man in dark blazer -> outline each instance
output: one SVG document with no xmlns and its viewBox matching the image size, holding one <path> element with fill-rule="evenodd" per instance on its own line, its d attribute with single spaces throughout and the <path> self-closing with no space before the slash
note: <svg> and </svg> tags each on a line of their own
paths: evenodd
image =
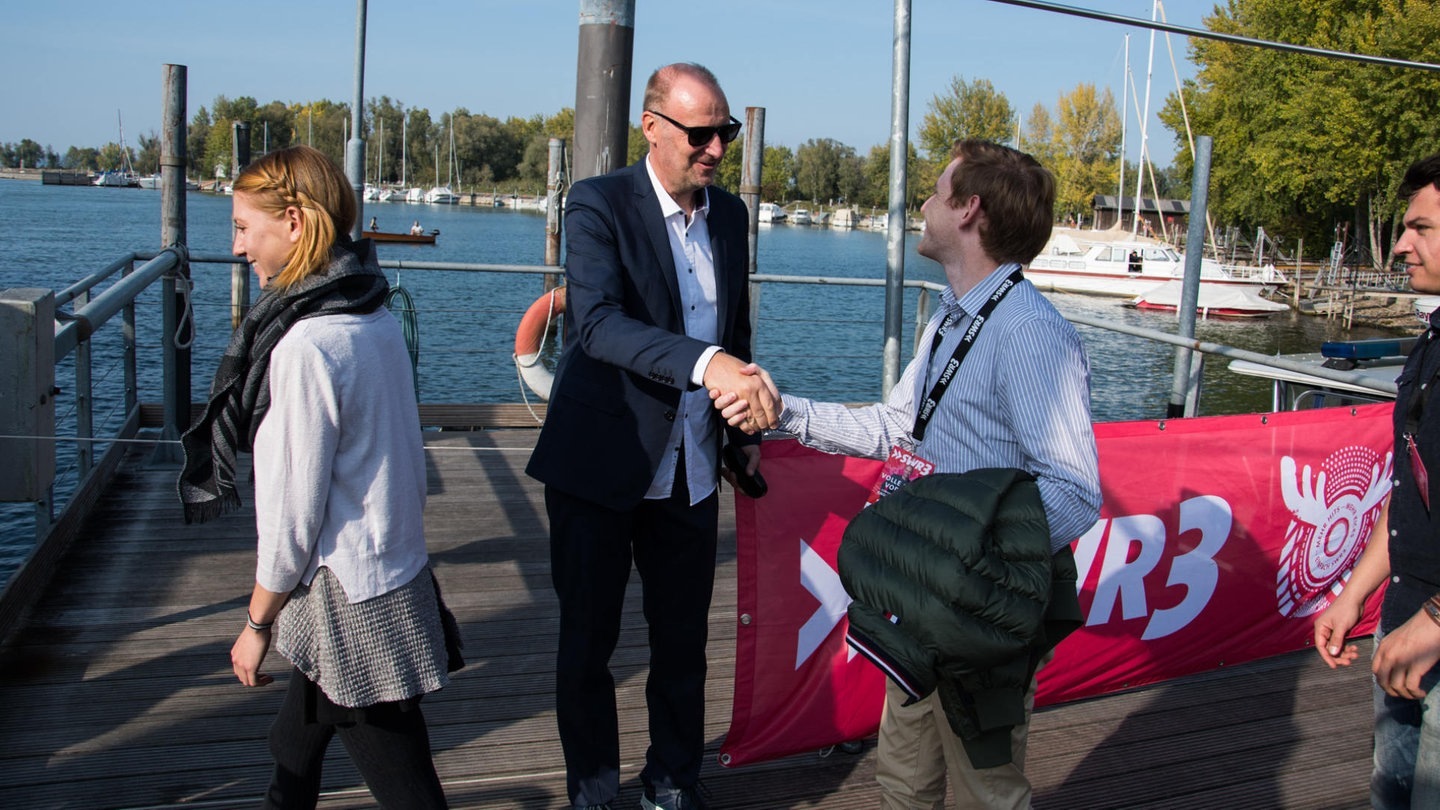
<svg viewBox="0 0 1440 810">
<path fill-rule="evenodd" d="M 697 789 L 704 744 L 705 650 L 716 553 L 719 455 L 723 435 L 743 446 L 752 473 L 760 460 L 755 439 L 722 424 L 707 391 L 735 392 L 753 405 L 754 428 L 774 426 L 780 399 L 767 375 L 749 365 L 751 345 L 747 272 L 748 213 L 739 198 L 711 187 L 716 168 L 740 129 L 713 74 L 699 65 L 675 64 L 658 69 L 647 85 L 641 127 L 651 149 L 644 161 L 604 176 L 578 182 L 569 190 L 566 209 L 567 295 L 565 338 L 547 417 L 526 472 L 544 483 L 551 538 L 552 579 L 562 611 L 556 681 L 557 719 L 566 762 L 569 798 L 575 808 L 609 808 L 618 793 L 620 760 L 614 682 L 608 663 L 618 638 L 623 601 L 632 561 L 641 576 L 651 655 L 646 691 L 651 739 L 643 771 L 643 807 L 680 810 L 705 807 Z"/>
</svg>

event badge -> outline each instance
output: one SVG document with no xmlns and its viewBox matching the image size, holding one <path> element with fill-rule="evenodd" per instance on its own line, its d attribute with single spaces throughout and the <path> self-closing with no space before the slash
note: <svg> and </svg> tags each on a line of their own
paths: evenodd
<svg viewBox="0 0 1440 810">
<path fill-rule="evenodd" d="M 935 466 L 933 462 L 927 460 L 913 452 L 896 445 L 892 449 L 866 502 L 866 506 L 876 503 L 879 499 L 899 489 L 907 483 L 930 474 L 934 471 Z"/>
</svg>

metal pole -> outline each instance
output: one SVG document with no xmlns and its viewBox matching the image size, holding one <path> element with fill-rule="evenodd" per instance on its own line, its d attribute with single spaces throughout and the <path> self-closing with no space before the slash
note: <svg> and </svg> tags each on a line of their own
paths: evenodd
<svg viewBox="0 0 1440 810">
<path fill-rule="evenodd" d="M 232 309 L 231 318 L 232 330 L 237 329 L 250 307 L 250 276 L 248 264 L 244 263 L 231 264 L 231 287 Z M 250 160 L 250 147 L 249 126 L 248 122 L 236 122 L 233 129 L 232 186 L 241 171 L 248 167 Z M 234 239 L 233 224 L 232 226 L 232 245 Z"/>
<path fill-rule="evenodd" d="M 882 386 L 882 399 L 887 397 L 898 380 L 902 366 L 900 347 L 903 313 L 906 208 L 907 200 L 908 116 L 910 55 L 910 0 L 894 0 L 894 30 L 892 50 L 892 100 L 890 146 L 890 178 L 887 229 L 887 257 Z"/>
<path fill-rule="evenodd" d="M 626 164 L 629 130 L 629 98 L 632 72 L 635 0 L 581 0 L 580 9 L 575 118 L 575 139 L 572 170 L 574 181 L 601 175 Z"/>
<path fill-rule="evenodd" d="M 747 206 L 749 214 L 748 225 L 749 238 L 748 255 L 748 272 L 754 274 L 757 270 L 758 207 L 761 201 L 761 183 L 763 175 L 763 163 L 765 107 L 747 107 L 745 118 L 742 171 L 739 195 Z"/>
<path fill-rule="evenodd" d="M 1204 244 L 1212 147 L 1212 137 L 1203 135 L 1196 138 L 1191 191 L 1191 205 L 1186 246 L 1184 276 L 1179 311 L 1179 334 L 1182 338 L 1193 339 L 1195 331 L 1196 310 Z M 1166 415 L 1172 418 L 1186 415 L 1185 408 L 1190 386 L 1191 368 L 1191 348 L 1177 348 L 1171 396 Z"/>
<path fill-rule="evenodd" d="M 561 228 L 561 197 L 565 185 L 564 164 L 565 140 L 560 138 L 550 138 L 548 142 L 547 196 L 546 217 L 545 265 L 555 267 L 560 266 Z M 548 274 L 542 278 L 542 292 L 548 292 L 558 286 L 558 277 Z"/>
<path fill-rule="evenodd" d="M 158 461 L 180 461 L 178 440 L 182 431 L 189 425 L 191 386 L 191 360 L 189 347 L 193 337 L 193 319 L 186 319 L 183 330 L 179 321 L 189 299 L 190 267 L 188 261 L 180 261 L 173 272 L 164 274 L 162 282 L 162 345 L 164 424 L 154 457 Z M 161 248 L 179 246 L 184 256 L 187 237 L 185 197 L 187 67 L 168 63 L 164 68 L 164 89 L 161 149 Z"/>
<path fill-rule="evenodd" d="M 354 81 L 354 89 L 351 120 L 351 132 L 346 151 L 346 174 L 351 183 L 356 199 L 356 217 L 350 228 L 350 237 L 355 241 L 361 237 L 364 211 L 363 198 L 365 154 L 365 141 L 361 138 L 363 117 L 364 91 L 364 74 L 367 0 L 357 0 Z"/>
<path fill-rule="evenodd" d="M 747 107 L 745 117 L 745 134 L 740 195 L 748 210 L 748 225 L 747 269 L 752 276 L 758 271 L 758 216 L 761 199 L 761 181 L 763 177 L 764 131 L 766 111 L 764 107 Z M 758 338 L 758 318 L 762 285 L 752 280 L 750 284 L 749 313 L 752 341 L 752 353 Z"/>
</svg>

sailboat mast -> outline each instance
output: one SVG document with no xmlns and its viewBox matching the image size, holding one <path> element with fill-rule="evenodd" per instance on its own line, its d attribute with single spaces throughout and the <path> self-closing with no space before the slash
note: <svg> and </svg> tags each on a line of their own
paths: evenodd
<svg viewBox="0 0 1440 810">
<path fill-rule="evenodd" d="M 1124 50 L 1125 56 L 1122 80 L 1122 138 L 1120 147 L 1119 168 L 1119 179 L 1116 203 L 1117 211 L 1116 225 L 1120 224 L 1123 220 L 1123 193 L 1125 185 L 1126 136 L 1127 132 L 1129 99 L 1128 100 L 1130 67 L 1129 62 L 1130 33 L 1126 31 Z"/>
<path fill-rule="evenodd" d="M 1155 35 L 1155 31 L 1153 27 L 1150 31 L 1149 52 L 1147 63 L 1147 74 L 1144 103 L 1144 110 L 1141 117 L 1140 132 L 1141 141 L 1140 158 L 1137 168 L 1134 218 L 1132 225 L 1132 235 L 1138 233 L 1140 217 L 1140 202 L 1143 177 L 1148 156 L 1148 111 L 1149 107 Z M 1158 19 L 1159 0 L 1152 0 L 1152 23 Z"/>
<path fill-rule="evenodd" d="M 402 113 L 402 173 L 401 188 L 407 188 L 407 180 L 406 176 L 408 157 L 407 149 L 408 145 L 408 113 Z"/>
</svg>

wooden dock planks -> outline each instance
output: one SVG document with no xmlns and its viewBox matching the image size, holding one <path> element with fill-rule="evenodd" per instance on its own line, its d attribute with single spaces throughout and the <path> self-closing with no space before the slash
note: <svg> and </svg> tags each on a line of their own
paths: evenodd
<svg viewBox="0 0 1440 810">
<path fill-rule="evenodd" d="M 247 509 L 203 526 L 184 526 L 174 496 L 175 466 L 152 466 L 142 445 L 131 451 L 114 486 L 23 626 L 0 650 L 0 808 L 68 808 L 255 807 L 269 777 L 265 735 L 283 687 L 244 690 L 229 671 L 228 650 L 240 628 L 253 574 L 253 516 Z M 1030 764 L 1037 808 L 1360 808 L 1368 805 L 1369 685 L 1365 664 L 1333 674 L 1311 653 L 1300 653 L 1039 712 L 1033 724 Z M 426 433 L 432 490 L 426 517 L 432 562 L 465 633 L 467 668 L 425 703 L 436 761 L 453 808 L 566 808 L 563 767 L 551 708 L 556 609 L 550 588 L 542 488 L 522 473 L 536 434 L 532 429 Z M 707 783 L 716 808 L 876 808 L 873 739 L 860 755 L 814 753 L 728 771 L 713 761 L 728 724 L 733 673 L 735 570 L 732 520 L 722 512 L 720 567 L 711 618 Z M 621 709 L 624 792 L 617 807 L 636 807 L 646 738 L 643 693 L 647 652 L 637 589 L 632 587 L 624 631 L 613 662 Z M 374 805 L 337 742 L 327 761 L 322 809 L 367 808 Z M 271 659 L 268 670 L 283 674 L 284 661 Z"/>
</svg>

